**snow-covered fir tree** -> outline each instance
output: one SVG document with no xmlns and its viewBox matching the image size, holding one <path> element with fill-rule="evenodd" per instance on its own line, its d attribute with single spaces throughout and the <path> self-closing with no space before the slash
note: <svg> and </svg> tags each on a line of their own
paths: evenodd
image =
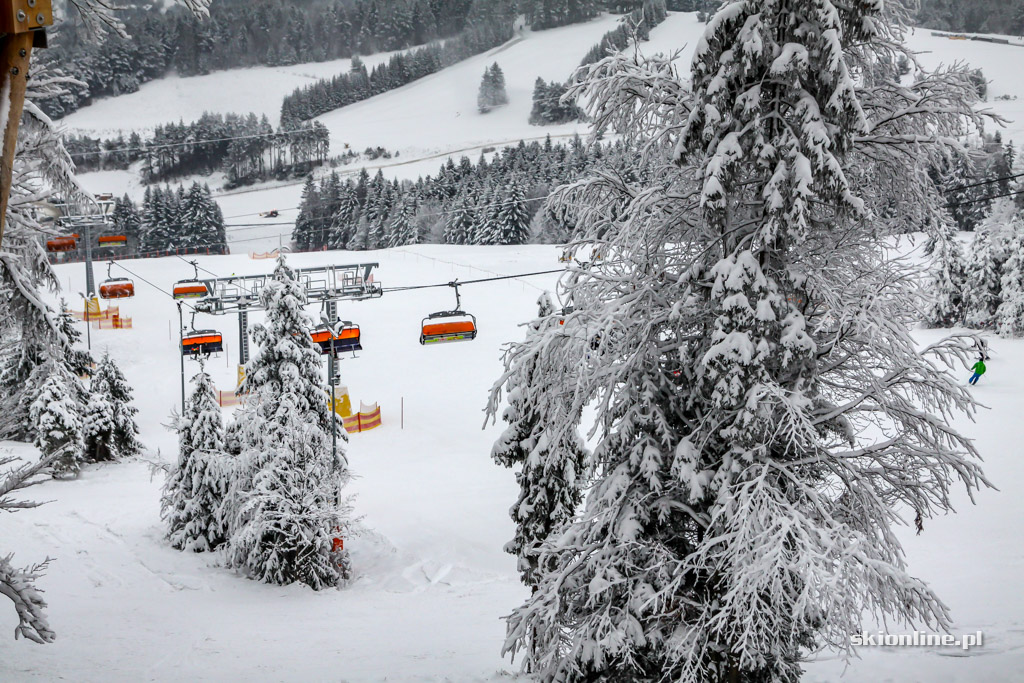
<svg viewBox="0 0 1024 683">
<path fill-rule="evenodd" d="M 470 234 L 473 228 L 473 216 L 469 198 L 464 192 L 455 204 L 454 208 L 447 213 L 444 236 L 445 244 L 468 244 Z"/>
<path fill-rule="evenodd" d="M 83 438 L 84 430 L 80 404 L 75 400 L 69 374 L 62 366 L 57 365 L 50 371 L 30 409 L 30 414 L 35 434 L 34 444 L 40 449 L 42 459 L 52 460 L 53 478 L 77 477 L 84 459 Z"/>
<path fill-rule="evenodd" d="M 1007 230 L 1016 210 L 1011 201 L 1005 198 L 997 201 L 991 213 L 975 231 L 969 250 L 965 291 L 965 322 L 970 327 L 988 328 L 996 325 L 996 313 L 1002 300 L 1002 287 L 1003 267 L 1010 254 L 1008 250 L 1011 236 Z"/>
<path fill-rule="evenodd" d="M 227 561 L 254 579 L 270 583 L 285 584 L 299 581 L 317 589 L 338 585 L 351 575 L 346 551 L 332 553 L 332 537 L 347 536 L 352 529 L 351 504 L 341 493 L 349 478 L 346 459 L 340 447 L 336 458 L 331 451 L 331 429 L 340 429 L 327 402 L 327 388 L 321 375 L 321 355 L 310 334 L 314 322 L 304 313 L 305 292 L 283 257 L 277 261 L 272 280 L 261 293 L 261 303 L 266 309 L 266 324 L 253 327 L 252 338 L 256 348 L 240 390 L 248 394 L 248 404 L 238 419 L 241 451 L 228 497 L 230 534 Z M 339 442 L 346 440 L 342 431 Z"/>
<path fill-rule="evenodd" d="M 137 410 L 132 404 L 132 388 L 109 354 L 104 354 L 93 375 L 88 401 L 85 409 L 86 421 L 86 459 L 93 462 L 125 459 L 138 455 L 143 447 L 138 438 L 139 429 L 136 420 Z"/>
<path fill-rule="evenodd" d="M 417 206 L 416 199 L 410 195 L 401 199 L 392 214 L 389 230 L 389 246 L 393 247 L 416 244 L 420 243 L 420 238 L 415 221 Z"/>
<path fill-rule="evenodd" d="M 226 453 L 223 418 L 212 378 L 202 369 L 193 379 L 195 387 L 186 401 L 185 410 L 176 423 L 179 442 L 179 454 L 177 463 L 166 479 L 161 500 L 161 514 L 168 527 L 167 537 L 172 547 L 187 551 L 201 552 L 215 550 L 227 541 L 228 529 L 224 507 L 232 477 L 232 461 Z"/>
<path fill-rule="evenodd" d="M 995 320 L 998 332 L 1004 336 L 1024 336 L 1024 212 L 1019 212 L 1013 218 L 1007 228 L 1010 236 L 1008 252 L 1009 256 L 1003 266 L 1002 271 L 1000 303 L 996 311 Z"/>
<path fill-rule="evenodd" d="M 967 267 L 964 261 L 963 250 L 957 239 L 955 228 L 951 225 L 939 231 L 932 250 L 931 283 L 929 289 L 932 295 L 925 316 L 925 323 L 935 327 L 951 327 L 963 324 L 966 315 L 965 290 L 967 283 Z"/>
<path fill-rule="evenodd" d="M 504 105 L 509 102 L 504 75 L 499 65 L 495 62 L 493 65 L 485 69 L 477 98 L 478 108 L 481 113 L 487 113 L 497 107 Z"/>
<path fill-rule="evenodd" d="M 506 371 L 492 393 L 492 413 L 496 412 L 501 390 L 506 391 L 507 406 L 502 413 L 502 419 L 509 424 L 492 448 L 492 458 L 503 467 L 518 468 L 516 479 L 520 489 L 520 496 L 510 510 L 510 516 L 517 526 L 515 536 L 505 547 L 505 551 L 516 556 L 523 583 L 535 589 L 542 575 L 538 573 L 538 550 L 542 543 L 572 519 L 582 499 L 587 454 L 576 428 L 579 416 L 567 420 L 563 409 L 568 402 L 545 403 L 533 394 L 543 393 L 542 383 L 558 382 L 565 392 L 571 391 L 574 377 L 547 372 L 563 373 L 565 368 L 543 366 L 544 358 L 529 353 L 516 354 L 513 347 L 507 355 Z M 566 324 L 555 313 L 549 294 L 545 292 L 538 301 L 538 318 L 528 326 L 528 337 L 524 343 L 528 348 L 542 329 Z M 563 338 L 560 343 L 572 343 Z"/>
<path fill-rule="evenodd" d="M 502 245 L 524 244 L 529 240 L 531 216 L 526 204 L 526 198 L 522 185 L 517 179 L 513 178 L 497 208 L 497 219 L 492 228 L 492 232 L 487 243 Z M 495 197 L 501 196 L 496 193 Z"/>
<path fill-rule="evenodd" d="M 830 648 L 851 656 L 850 634 L 862 631 L 865 610 L 937 629 L 949 627 L 949 611 L 931 589 L 908 574 L 892 527 L 897 507 L 924 519 L 950 510 L 954 482 L 972 490 L 985 485 L 973 444 L 950 427 L 950 413 L 975 406 L 968 392 L 943 367 L 959 367 L 969 359 L 969 346 L 956 337 L 919 350 L 909 331 L 918 318 L 918 285 L 905 264 L 888 256 L 883 243 L 893 227 L 876 207 L 889 204 L 938 214 L 942 201 L 928 175 L 947 143 L 981 122 L 971 106 L 976 95 L 966 74 L 954 68 L 905 84 L 894 67 L 880 67 L 900 47 L 906 13 L 902 3 L 854 2 L 838 10 L 828 0 L 730 0 L 711 19 L 693 57 L 693 88 L 681 82 L 669 59 L 617 55 L 596 63 L 571 93 L 590 102 L 599 132 L 610 128 L 639 150 L 649 172 L 632 181 L 607 172 L 565 187 L 552 201 L 571 205 L 588 240 L 600 239 L 617 258 L 562 285 L 577 307 L 571 318 L 585 343 L 556 344 L 566 326 L 553 326 L 512 353 L 578 373 L 572 393 L 541 374 L 529 402 L 567 401 L 566 416 L 593 404 L 597 426 L 585 508 L 538 552 L 538 590 L 509 616 L 505 652 L 523 655 L 523 666 L 540 681 L 640 680 L 707 681 L 796 681 L 805 649 Z"/>
</svg>

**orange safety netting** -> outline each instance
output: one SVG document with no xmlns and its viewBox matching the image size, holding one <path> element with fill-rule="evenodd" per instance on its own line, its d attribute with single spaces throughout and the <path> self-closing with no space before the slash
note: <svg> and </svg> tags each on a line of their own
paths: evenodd
<svg viewBox="0 0 1024 683">
<path fill-rule="evenodd" d="M 381 411 L 380 407 L 376 404 L 369 406 L 361 403 L 361 408 L 360 412 L 349 417 L 343 418 L 343 423 L 345 430 L 349 433 L 356 433 L 369 430 L 381 426 L 382 422 Z"/>
</svg>

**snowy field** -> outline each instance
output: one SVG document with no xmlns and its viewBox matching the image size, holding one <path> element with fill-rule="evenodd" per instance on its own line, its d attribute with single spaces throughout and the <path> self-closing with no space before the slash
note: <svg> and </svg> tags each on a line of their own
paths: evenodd
<svg viewBox="0 0 1024 683">
<path fill-rule="evenodd" d="M 523 337 L 517 323 L 533 315 L 540 288 L 553 288 L 555 275 L 471 285 L 463 290 L 464 307 L 478 316 L 480 336 L 473 342 L 424 349 L 416 340 L 421 317 L 454 303 L 449 288 L 387 294 L 379 300 L 342 305 L 338 313 L 361 324 L 366 351 L 342 364 L 353 401 L 380 402 L 384 427 L 352 437 L 347 449 L 355 474 L 356 511 L 376 534 L 348 540 L 359 577 L 348 589 L 315 593 L 303 587 L 274 587 L 253 583 L 214 565 L 212 557 L 178 553 L 162 543 L 158 506 L 160 481 L 143 461 L 88 467 L 78 481 L 44 483 L 34 493 L 51 504 L 0 519 L 0 534 L 22 563 L 52 555 L 56 560 L 42 582 L 59 640 L 48 646 L 6 640 L 0 664 L 1 681 L 232 681 L 236 680 L 427 681 L 495 681 L 516 668 L 500 658 L 504 616 L 526 596 L 503 545 L 513 530 L 506 511 L 517 493 L 512 473 L 491 463 L 489 449 L 501 426 L 480 430 L 487 389 L 498 373 L 501 344 Z M 974 392 L 990 409 L 957 425 L 977 439 L 989 476 L 1001 490 L 982 492 L 976 506 L 960 495 L 959 514 L 929 521 L 921 537 L 908 528 L 900 531 L 913 573 L 933 584 L 952 609 L 956 633 L 985 632 L 985 646 L 966 652 L 956 649 L 864 649 L 849 669 L 830 658 L 810 665 L 807 682 L 1017 682 L 1024 665 L 1024 596 L 1018 589 L 1024 557 L 1018 534 L 1024 511 L 1024 420 L 1020 379 L 1024 374 L 1024 342 L 993 339 L 991 369 Z M 147 460 L 167 462 L 175 456 L 175 436 L 163 427 L 179 400 L 179 358 L 176 345 L 177 312 L 171 298 L 137 280 L 137 297 L 121 302 L 121 313 L 133 318 L 133 330 L 92 331 L 94 351 L 110 350 L 135 388 Z M 366 253 L 333 252 L 293 255 L 292 265 L 377 261 L 383 286 L 426 284 L 558 268 L 554 247 L 417 247 Z M 208 367 L 221 389 L 232 389 L 238 344 L 235 318 L 200 317 L 195 326 L 221 328 L 229 348 Z M 184 262 L 171 258 L 124 263 L 163 290 L 192 271 Z M 200 265 L 219 275 L 268 272 L 274 263 L 233 256 L 200 258 Z M 76 292 L 84 285 L 83 265 L 58 266 L 60 280 Z M 15 623 L 11 610 L 0 610 L 0 633 L 10 633 Z M 0 444 L 32 458 L 31 448 Z M 921 331 L 922 343 L 939 335 Z"/>
</svg>

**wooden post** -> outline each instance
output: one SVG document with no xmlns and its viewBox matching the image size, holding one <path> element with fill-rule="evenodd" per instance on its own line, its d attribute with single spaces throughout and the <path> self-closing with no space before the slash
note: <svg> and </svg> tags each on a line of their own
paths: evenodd
<svg viewBox="0 0 1024 683">
<path fill-rule="evenodd" d="M 0 121 L 3 125 L 3 140 L 0 159 L 0 244 L 2 240 L 12 181 L 14 159 L 19 125 L 23 110 L 29 70 L 31 51 L 34 45 L 45 46 L 45 27 L 53 24 L 51 0 L 0 0 Z"/>
</svg>

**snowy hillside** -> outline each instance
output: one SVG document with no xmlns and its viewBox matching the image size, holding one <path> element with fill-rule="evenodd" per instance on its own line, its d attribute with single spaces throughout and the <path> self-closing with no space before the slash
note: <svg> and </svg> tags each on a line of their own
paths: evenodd
<svg viewBox="0 0 1024 683">
<path fill-rule="evenodd" d="M 342 305 L 338 313 L 361 324 L 365 351 L 341 364 L 353 401 L 380 402 L 384 427 L 352 437 L 347 450 L 356 475 L 357 511 L 379 535 L 348 540 L 360 577 L 348 590 L 315 593 L 303 587 L 271 587 L 240 579 L 202 555 L 181 554 L 165 546 L 158 514 L 159 482 L 142 462 L 89 467 L 78 481 L 45 483 L 35 494 L 54 503 L 4 519 L 4 537 L 22 558 L 57 557 L 43 582 L 58 640 L 46 647 L 7 643 L 16 656 L 0 658 L 0 681 L 47 681 L 72 672 L 75 681 L 221 681 L 228 680 L 465 681 L 494 680 L 511 665 L 498 656 L 505 626 L 500 619 L 525 597 L 512 558 L 501 551 L 513 530 L 506 513 L 517 492 L 512 475 L 488 458 L 496 427 L 481 428 L 486 390 L 498 373 L 501 344 L 523 337 L 517 323 L 533 314 L 540 288 L 553 288 L 556 275 L 467 286 L 463 291 L 464 307 L 479 317 L 480 337 L 474 342 L 425 349 L 416 341 L 421 317 L 454 303 L 449 288 L 385 294 L 382 299 Z M 919 537 L 908 526 L 900 531 L 912 572 L 934 585 L 953 611 L 956 633 L 986 632 L 984 649 L 866 649 L 841 680 L 862 683 L 882 681 L 1010 682 L 1024 665 L 1024 598 L 1015 586 L 1024 572 L 1024 554 L 1015 534 L 1024 513 L 1024 466 L 1017 444 L 1024 442 L 1023 402 L 1015 380 L 1024 374 L 1024 342 L 993 340 L 992 370 L 974 392 L 988 406 L 977 422 L 957 425 L 978 440 L 988 474 L 1002 490 L 983 492 L 976 506 L 960 496 L 959 514 L 931 521 Z M 180 398 L 175 307 L 171 298 L 136 279 L 138 296 L 121 302 L 122 315 L 133 317 L 133 330 L 93 330 L 93 350 L 113 353 L 134 387 L 149 459 L 167 461 L 175 453 L 175 436 L 164 427 Z M 558 268 L 553 247 L 419 247 L 381 252 L 294 254 L 293 265 L 379 261 L 378 278 L 386 288 Z M 217 327 L 225 333 L 227 352 L 208 367 L 221 389 L 233 388 L 237 348 L 236 319 L 199 316 L 196 327 Z M 124 263 L 163 290 L 192 269 L 177 258 Z M 200 258 L 200 266 L 220 275 L 267 272 L 274 263 L 235 256 Z M 842 663 L 825 661 L 811 665 L 806 681 L 840 681 Z M 57 267 L 62 282 L 75 292 L 84 284 L 81 264 Z M 0 609 L 0 632 L 11 632 L 13 611 Z M 32 449 L 3 443 L 28 458 Z M 920 332 L 922 343 L 939 334 Z"/>
<path fill-rule="evenodd" d="M 365 167 L 372 173 L 381 168 L 388 178 L 415 178 L 434 173 L 449 155 L 477 157 L 483 149 L 548 136 L 565 137 L 589 131 L 585 124 L 537 127 L 527 124 L 535 78 L 563 80 L 571 74 L 586 51 L 620 19 L 607 15 L 583 24 L 536 32 L 525 31 L 507 44 L 401 88 L 327 114 L 318 119 L 330 128 L 334 154 L 348 144 L 354 151 L 377 145 L 398 153 L 396 158 L 371 161 L 339 169 L 340 174 L 352 174 Z M 99 133 L 110 130 L 112 120 L 119 130 L 145 130 L 169 120 L 167 112 L 187 121 L 197 118 L 203 111 L 265 113 L 276 122 L 282 98 L 305 78 L 328 76 L 348 69 L 348 60 L 289 67 L 242 69 L 185 79 L 166 79 L 146 84 L 139 93 L 103 100 L 64 119 L 69 129 Z M 1024 55 L 1024 47 L 950 40 L 920 29 L 911 33 L 907 41 L 926 68 L 963 61 L 981 69 L 990 82 L 988 108 L 1009 120 L 1002 136 L 1024 146 L 1024 85 L 1018 77 L 1016 64 Z M 228 243 L 234 253 L 264 251 L 289 242 L 301 192 L 301 183 L 291 182 L 234 190 L 218 197 L 228 224 Z M 684 73 L 704 27 L 692 13 L 672 13 L 639 48 L 646 54 L 680 52 L 678 66 Z M 476 91 L 485 67 L 497 61 L 504 71 L 511 104 L 486 114 L 476 112 Z M 128 171 L 107 171 L 81 176 L 87 187 L 96 192 L 127 193 L 139 200 L 145 187 Z M 271 224 L 252 226 L 256 214 L 269 209 L 277 209 L 281 216 Z M 386 55 L 373 55 L 364 60 L 370 65 L 386 59 Z M 997 100 L 1001 95 L 1017 99 Z"/>
</svg>

